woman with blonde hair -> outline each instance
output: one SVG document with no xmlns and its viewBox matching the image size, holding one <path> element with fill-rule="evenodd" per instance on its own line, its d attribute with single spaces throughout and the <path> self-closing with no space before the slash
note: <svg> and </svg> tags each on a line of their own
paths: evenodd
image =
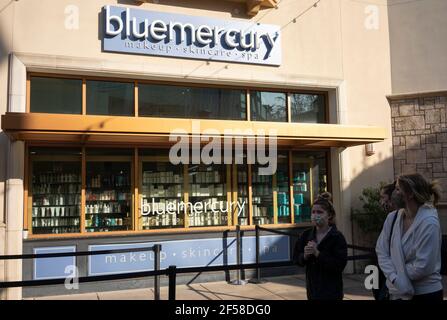
<svg viewBox="0 0 447 320">
<path fill-rule="evenodd" d="M 442 234 L 437 211 L 435 207 L 440 197 L 440 189 L 437 183 L 428 181 L 420 174 L 416 173 L 399 176 L 396 182 L 396 189 L 393 195 L 394 200 L 400 203 L 399 207 L 404 208 L 392 212 L 388 215 L 376 245 L 376 250 L 380 267 L 387 279 L 386 284 L 390 294 L 390 299 L 397 300 L 443 300 L 442 278 L 440 274 L 441 264 L 441 252 Z"/>
<path fill-rule="evenodd" d="M 299 239 L 295 248 L 295 261 L 301 266 L 306 267 L 306 282 L 307 296 L 309 300 L 343 300 L 343 283 L 342 274 L 347 262 L 347 243 L 342 233 L 337 230 L 335 223 L 335 210 L 331 200 L 331 194 L 327 192 L 319 195 L 313 204 L 312 208 L 311 217 L 314 227 L 305 231 Z"/>
</svg>

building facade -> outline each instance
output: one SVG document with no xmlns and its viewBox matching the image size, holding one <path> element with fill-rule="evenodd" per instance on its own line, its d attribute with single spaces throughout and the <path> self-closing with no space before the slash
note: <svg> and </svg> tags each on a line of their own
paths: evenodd
<svg viewBox="0 0 447 320">
<path fill-rule="evenodd" d="M 392 80 L 392 94 L 388 96 L 391 108 L 393 140 L 394 164 L 394 171 L 395 175 L 413 172 L 420 172 L 430 179 L 438 179 L 443 191 L 441 201 L 438 206 L 439 213 L 444 234 L 446 233 L 447 219 L 446 212 L 447 188 L 445 136 L 446 128 L 446 99 L 447 77 L 446 79 L 447 61 L 443 52 L 447 48 L 444 40 L 447 24 L 443 17 L 447 11 L 447 5 L 444 1 L 431 0 L 418 3 L 402 4 L 398 1 L 389 1 L 389 18 Z M 424 17 L 416 25 L 413 20 L 419 17 Z"/>
<path fill-rule="evenodd" d="M 232 263 L 234 230 L 240 224 L 246 239 L 246 263 L 250 258 L 255 224 L 294 232 L 309 226 L 311 200 L 320 192 L 331 191 L 337 211 L 337 226 L 352 243 L 351 208 L 356 205 L 362 188 L 393 179 L 392 116 L 388 97 L 392 96 L 390 37 L 387 1 L 375 0 L 368 4 L 346 0 L 296 1 L 222 1 L 99 1 L 46 0 L 37 2 L 21 1 L 0 1 L 0 93 L 2 158 L 0 172 L 0 254 L 60 252 L 134 247 L 150 243 L 162 243 L 162 265 L 194 266 L 215 263 Z M 0 277 L 5 280 L 42 279 L 64 276 L 65 267 L 74 263 L 71 259 L 0 262 Z M 75 261 L 81 276 L 145 270 L 152 257 L 143 255 L 138 260 L 116 255 Z M 263 133 L 274 135 L 275 161 L 276 171 L 271 175 L 261 174 L 265 163 L 249 162 L 251 146 L 262 140 Z M 264 261 L 289 259 L 293 249 L 293 239 L 265 234 L 262 238 Z M 221 160 L 210 163 L 203 156 L 213 138 L 229 138 L 230 154 L 213 150 L 212 156 L 221 156 Z M 61 293 L 61 288 L 3 290 L 1 298 L 14 299 L 38 294 Z M 189 154 L 184 162 L 173 162 L 171 153 L 181 139 L 188 144 Z M 102 286 L 103 290 L 146 285 L 127 281 Z M 208 204 L 201 214 L 194 214 L 197 203 Z M 205 281 L 224 276 L 212 273 L 198 280 Z M 165 212 L 155 215 L 145 215 L 147 210 Z M 199 150 L 202 157 L 194 159 L 194 150 Z M 196 276 L 191 274 L 181 281 L 188 282 Z M 99 290 L 86 284 L 82 290 Z M 228 249 L 226 261 L 220 254 Z M 235 153 L 239 141 L 242 153 Z M 168 207 L 173 209 L 173 214 L 165 213 Z"/>
</svg>

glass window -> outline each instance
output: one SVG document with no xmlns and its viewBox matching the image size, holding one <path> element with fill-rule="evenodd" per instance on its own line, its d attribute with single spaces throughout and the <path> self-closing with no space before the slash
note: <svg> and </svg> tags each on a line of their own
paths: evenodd
<svg viewBox="0 0 447 320">
<path fill-rule="evenodd" d="M 184 226 L 184 218 L 185 206 L 181 203 L 184 203 L 184 184 L 183 165 L 174 165 L 166 161 L 167 162 L 143 159 L 141 167 L 142 173 L 141 190 L 142 212 L 141 210 L 142 230 L 152 229 L 173 228 L 179 228 Z"/>
<path fill-rule="evenodd" d="M 49 234 L 76 233 L 80 232 L 81 200 L 81 189 L 82 185 L 81 174 L 81 149 L 57 148 L 30 148 L 31 173 L 30 194 L 32 198 L 31 212 L 32 218 L 32 234 Z"/>
<path fill-rule="evenodd" d="M 94 115 L 134 116 L 134 83 L 99 81 L 87 80 L 86 84 L 87 88 L 87 114 Z"/>
<path fill-rule="evenodd" d="M 318 194 L 323 192 L 328 191 L 328 172 L 326 162 L 327 164 L 327 152 L 322 151 L 320 152 L 293 152 L 293 184 L 294 206 L 295 223 L 306 222 L 310 222 L 311 208 L 312 202 Z"/>
<path fill-rule="evenodd" d="M 273 191 L 273 175 L 260 175 L 259 170 L 260 166 L 255 164 L 251 166 L 252 168 L 252 200 L 253 220 L 253 224 L 274 224 L 274 214 Z"/>
<path fill-rule="evenodd" d="M 324 95 L 318 94 L 291 94 L 291 104 L 292 122 L 309 123 L 326 123 L 326 116 L 325 99 Z"/>
<path fill-rule="evenodd" d="M 240 225 L 249 225 L 249 211 L 248 206 L 249 208 L 248 187 L 248 165 L 244 165 L 236 165 L 235 168 L 237 171 L 237 196 L 239 204 L 236 211 L 237 215 L 238 215 L 237 222 Z M 240 209 L 239 208 L 239 206 L 243 207 Z"/>
<path fill-rule="evenodd" d="M 246 120 L 246 97 L 245 90 L 222 89 L 216 88 L 202 88 L 160 85 L 144 84 L 139 84 L 139 116 L 183 118 L 211 119 L 234 120 Z"/>
<path fill-rule="evenodd" d="M 133 150 L 125 149 L 119 150 L 113 157 L 111 149 L 97 149 L 87 149 L 86 162 L 86 187 L 85 228 L 86 232 L 106 232 L 132 229 L 132 159 Z"/>
<path fill-rule="evenodd" d="M 256 121 L 268 121 L 283 122 L 287 122 L 286 93 L 271 92 L 251 91 L 250 94 L 250 98 L 251 120 Z"/>
<path fill-rule="evenodd" d="M 277 207 L 278 223 L 291 223 L 290 204 L 289 172 L 288 154 L 284 152 L 278 152 L 278 161 L 276 174 L 277 194 Z"/>
<path fill-rule="evenodd" d="M 214 226 L 223 226 L 228 225 L 228 211 L 230 211 L 227 195 L 227 183 L 226 174 L 230 166 L 219 164 L 213 164 L 209 165 L 202 164 L 198 165 L 190 165 L 188 169 L 190 190 L 189 191 L 189 201 L 192 205 L 188 208 L 189 222 L 189 227 Z"/>
<path fill-rule="evenodd" d="M 31 77 L 30 92 L 30 111 L 38 113 L 49 113 L 72 114 L 82 114 L 82 80 L 78 79 L 66 79 L 37 77 Z"/>
</svg>

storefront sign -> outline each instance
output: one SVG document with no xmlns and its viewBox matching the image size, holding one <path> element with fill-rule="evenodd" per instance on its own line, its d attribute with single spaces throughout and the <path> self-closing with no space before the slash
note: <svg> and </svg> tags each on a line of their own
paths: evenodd
<svg viewBox="0 0 447 320">
<path fill-rule="evenodd" d="M 113 6 L 105 6 L 103 12 L 104 17 L 103 46 L 103 51 L 133 53 L 151 55 L 177 57 L 214 61 L 228 61 L 239 63 L 274 65 L 281 65 L 281 43 L 280 30 L 278 26 L 231 20 L 220 20 L 208 18 L 157 12 Z"/>
<path fill-rule="evenodd" d="M 34 259 L 34 270 L 33 279 L 37 280 L 44 279 L 64 278 L 68 276 L 72 272 L 66 268 L 75 265 L 75 259 L 74 255 L 73 257 L 67 257 L 45 258 Z M 76 246 L 69 246 L 65 247 L 58 247 L 34 248 L 34 254 L 61 253 L 72 252 L 76 252 Z"/>
<path fill-rule="evenodd" d="M 90 245 L 88 251 L 112 250 L 147 247 L 161 243 L 162 249 L 160 256 L 161 268 L 168 268 L 171 264 L 180 267 L 194 267 L 236 264 L 236 239 L 232 237 L 224 239 L 220 238 L 170 241 L 124 244 Z M 89 256 L 88 261 L 88 275 L 102 275 L 153 270 L 154 262 L 154 255 L 152 251 L 135 252 Z M 260 237 L 260 262 L 290 261 L 290 250 L 289 237 L 280 235 L 270 235 Z M 34 268 L 33 279 L 40 279 L 63 278 L 67 277 L 67 267 L 75 266 L 75 257 L 62 257 L 60 258 L 43 258 L 34 260 Z M 242 237 L 242 263 L 255 263 L 255 237 Z M 54 247 L 34 248 L 35 253 L 75 252 L 75 246 Z"/>
<path fill-rule="evenodd" d="M 225 239 L 220 238 L 185 240 L 158 242 L 162 247 L 161 256 L 161 269 L 167 268 L 171 265 L 175 265 L 179 268 L 186 267 L 200 267 L 205 266 L 228 265 L 236 264 L 236 239 L 234 237 Z M 154 260 L 153 252 L 149 251 L 141 252 L 90 256 L 88 271 L 89 275 L 99 275 L 153 270 Z M 262 236 L 260 239 L 261 262 L 287 261 L 290 260 L 290 254 L 289 237 L 273 235 L 271 236 Z M 244 237 L 242 240 L 242 263 L 255 263 L 255 237 Z M 105 245 L 98 245 L 90 246 L 89 250 L 95 251 L 100 250 L 111 250 L 144 247 L 150 246 L 156 243 L 152 242 L 150 243 Z"/>
</svg>

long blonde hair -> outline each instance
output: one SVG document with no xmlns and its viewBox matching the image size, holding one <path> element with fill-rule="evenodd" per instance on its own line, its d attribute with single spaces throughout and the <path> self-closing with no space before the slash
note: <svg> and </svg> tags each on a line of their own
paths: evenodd
<svg viewBox="0 0 447 320">
<path fill-rule="evenodd" d="M 432 201 L 433 196 L 433 205 L 436 205 L 438 203 L 441 196 L 441 189 L 439 183 L 435 181 L 430 182 L 422 175 L 418 173 L 400 175 L 397 179 L 400 188 L 408 195 L 413 194 L 414 198 L 417 203 L 422 204 Z"/>
</svg>

